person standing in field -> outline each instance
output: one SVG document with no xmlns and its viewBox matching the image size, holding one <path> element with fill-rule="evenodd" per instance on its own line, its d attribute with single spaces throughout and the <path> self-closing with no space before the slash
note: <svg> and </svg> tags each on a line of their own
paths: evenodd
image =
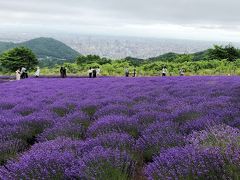
<svg viewBox="0 0 240 180">
<path fill-rule="evenodd" d="M 93 71 L 91 67 L 90 67 L 88 71 L 89 77 L 90 78 L 92 78 L 92 75 Z"/>
<path fill-rule="evenodd" d="M 136 77 L 136 68 L 134 68 L 133 73 L 133 77 Z"/>
<path fill-rule="evenodd" d="M 40 75 L 40 68 L 38 66 L 37 69 L 35 73 L 35 77 L 38 78 Z"/>
<path fill-rule="evenodd" d="M 67 71 L 65 67 L 63 69 L 63 78 L 66 78 L 67 76 Z"/>
<path fill-rule="evenodd" d="M 181 68 L 179 71 L 179 75 L 182 76 L 184 76 L 184 69 Z"/>
<path fill-rule="evenodd" d="M 61 66 L 60 71 L 60 77 L 63 78 L 64 78 L 63 66 L 62 68 Z"/>
<path fill-rule="evenodd" d="M 22 67 L 20 73 L 21 74 L 20 77 L 21 79 L 25 79 L 26 75 L 25 76 L 26 70 L 26 68 L 24 67 Z"/>
<path fill-rule="evenodd" d="M 162 72 L 162 76 L 166 76 L 167 74 L 167 68 L 165 67 L 163 67 Z"/>
<path fill-rule="evenodd" d="M 125 70 L 125 76 L 128 77 L 129 77 L 129 71 L 127 67 Z"/>
<path fill-rule="evenodd" d="M 97 77 L 97 72 L 95 67 L 92 71 L 92 75 L 94 79 L 95 78 Z"/>
<path fill-rule="evenodd" d="M 21 78 L 21 73 L 20 69 L 17 69 L 16 74 L 16 80 L 20 80 Z"/>
<path fill-rule="evenodd" d="M 98 76 L 100 76 L 101 71 L 100 68 L 101 67 L 97 67 L 96 71 Z"/>
</svg>

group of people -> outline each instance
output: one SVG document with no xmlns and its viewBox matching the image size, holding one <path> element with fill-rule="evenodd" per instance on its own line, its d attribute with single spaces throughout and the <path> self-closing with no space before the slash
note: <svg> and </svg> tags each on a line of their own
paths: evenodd
<svg viewBox="0 0 240 180">
<path fill-rule="evenodd" d="M 126 68 L 125 71 L 125 77 L 129 77 L 130 73 L 128 68 Z M 132 75 L 133 74 L 132 78 L 133 77 L 136 77 L 136 68 L 134 68 L 133 71 Z"/>
<path fill-rule="evenodd" d="M 165 65 L 162 69 L 162 76 L 167 76 L 168 71 Z M 182 76 L 184 76 L 185 72 L 185 71 L 182 67 L 179 71 L 179 75 Z M 130 73 L 128 68 L 126 68 L 125 71 L 125 77 L 129 77 Z M 135 69 L 134 67 L 133 71 L 132 75 L 133 73 L 132 77 L 136 77 L 136 67 Z"/>
<path fill-rule="evenodd" d="M 67 71 L 65 67 L 61 67 L 60 70 L 60 74 L 61 78 L 66 78 L 67 76 Z"/>
<path fill-rule="evenodd" d="M 18 80 L 28 78 L 28 73 L 26 68 L 24 66 L 16 71 L 16 80 Z M 100 75 L 101 72 L 100 67 L 96 67 L 94 68 L 90 67 L 88 71 L 88 74 L 89 78 L 95 78 Z M 60 70 L 60 77 L 62 78 L 66 78 L 67 76 L 67 69 L 65 67 L 61 67 Z M 162 76 L 167 76 L 168 71 L 165 65 L 162 69 Z M 40 69 L 38 66 L 37 69 L 34 75 L 37 79 L 40 75 Z M 179 75 L 184 77 L 185 71 L 182 67 L 179 71 Z M 128 68 L 126 68 L 125 71 L 125 77 L 129 77 L 130 76 L 130 72 Z M 134 68 L 132 73 L 132 77 L 136 77 L 136 68 Z"/>
<path fill-rule="evenodd" d="M 162 76 L 167 76 L 168 71 L 165 65 L 162 70 Z M 185 72 L 186 71 L 182 68 L 180 69 L 179 70 L 179 74 L 180 76 L 184 76 Z"/>
<path fill-rule="evenodd" d="M 99 75 L 100 75 L 101 70 L 100 69 L 99 67 L 94 68 L 90 67 L 88 71 L 89 78 L 95 78 Z"/>
<path fill-rule="evenodd" d="M 19 80 L 28 78 L 28 73 L 27 68 L 23 67 L 18 69 L 17 68 L 16 75 L 16 80 Z M 37 79 L 40 75 L 40 69 L 38 66 L 37 69 L 34 75 L 35 75 L 35 76 Z"/>
</svg>

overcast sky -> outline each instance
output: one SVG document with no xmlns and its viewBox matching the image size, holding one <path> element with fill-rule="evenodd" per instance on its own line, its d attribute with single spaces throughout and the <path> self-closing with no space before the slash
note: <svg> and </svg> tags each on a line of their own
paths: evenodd
<svg viewBox="0 0 240 180">
<path fill-rule="evenodd" d="M 240 0 L 0 0 L 0 31 L 16 30 L 29 31 L 33 31 L 65 32 L 83 33 L 87 34 L 120 35 L 147 37 L 170 38 L 210 40 L 240 41 Z"/>
</svg>

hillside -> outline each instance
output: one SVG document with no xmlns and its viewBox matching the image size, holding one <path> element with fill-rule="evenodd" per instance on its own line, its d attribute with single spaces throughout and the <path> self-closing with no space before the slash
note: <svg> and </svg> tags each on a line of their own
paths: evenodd
<svg viewBox="0 0 240 180">
<path fill-rule="evenodd" d="M 0 54 L 7 50 L 11 49 L 15 47 L 23 46 L 28 48 L 32 50 L 36 55 L 39 58 L 45 58 L 50 57 L 54 59 L 61 59 L 72 60 L 76 58 L 79 54 L 79 53 L 63 43 L 59 41 L 52 38 L 45 38 L 41 37 L 41 38 L 32 39 L 32 40 L 20 43 L 16 43 L 0 42 Z"/>
<path fill-rule="evenodd" d="M 185 54 L 180 54 L 172 52 L 170 52 L 159 56 L 150 58 L 147 60 L 154 61 L 167 61 L 171 62 L 175 61 L 178 56 L 184 55 Z M 207 60 L 206 59 L 208 51 L 208 48 L 207 50 L 194 53 L 188 55 L 191 55 L 193 59 L 193 61 Z"/>
</svg>

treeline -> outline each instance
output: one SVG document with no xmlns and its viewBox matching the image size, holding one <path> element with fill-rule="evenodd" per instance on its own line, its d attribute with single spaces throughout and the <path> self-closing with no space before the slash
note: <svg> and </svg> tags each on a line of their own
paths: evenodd
<svg viewBox="0 0 240 180">
<path fill-rule="evenodd" d="M 229 74 L 240 75 L 240 50 L 236 48 L 231 45 L 223 46 L 219 46 L 215 45 L 214 47 L 205 51 L 200 52 L 191 54 L 185 54 L 167 53 L 157 57 L 146 59 L 141 59 L 129 57 L 119 60 L 113 60 L 105 58 L 102 58 L 96 55 L 79 56 L 74 63 L 64 63 L 64 66 L 68 68 L 68 73 L 75 74 L 85 75 L 89 67 L 101 67 L 102 71 L 102 75 L 106 75 L 114 76 L 123 75 L 125 68 L 129 68 L 131 72 L 135 67 L 137 70 L 137 74 L 141 76 L 149 76 L 160 75 L 163 67 L 166 66 L 170 75 L 178 75 L 180 68 L 184 69 L 187 75 L 225 75 Z M 53 68 L 45 68 L 44 71 L 47 74 L 54 74 L 58 72 L 60 65 L 58 65 Z"/>
<path fill-rule="evenodd" d="M 101 74 L 105 76 L 122 76 L 127 67 L 131 72 L 136 67 L 138 76 L 151 76 L 160 75 L 163 67 L 166 66 L 168 70 L 168 75 L 178 75 L 180 69 L 184 69 L 186 75 L 225 75 L 229 74 L 240 75 L 240 50 L 231 45 L 223 46 L 218 46 L 216 45 L 212 48 L 201 52 L 190 54 L 184 54 L 168 53 L 157 57 L 146 59 L 141 59 L 129 57 L 119 60 L 114 60 L 106 58 L 102 58 L 96 55 L 79 56 L 73 61 L 62 61 L 55 65 L 47 66 L 41 61 L 37 64 L 40 65 L 42 74 L 51 75 L 59 74 L 59 70 L 61 66 L 66 67 L 68 74 L 83 75 L 87 75 L 87 70 L 91 67 L 101 67 Z M 8 70 L 12 71 L 18 67 L 30 65 L 32 70 L 37 65 L 36 60 L 32 53 L 25 48 L 17 48 L 4 53 L 0 57 L 0 71 L 5 72 Z M 30 55 L 31 58 L 25 58 Z M 30 63 L 32 59 L 34 63 Z M 24 60 L 27 59 L 27 62 Z"/>
</svg>

